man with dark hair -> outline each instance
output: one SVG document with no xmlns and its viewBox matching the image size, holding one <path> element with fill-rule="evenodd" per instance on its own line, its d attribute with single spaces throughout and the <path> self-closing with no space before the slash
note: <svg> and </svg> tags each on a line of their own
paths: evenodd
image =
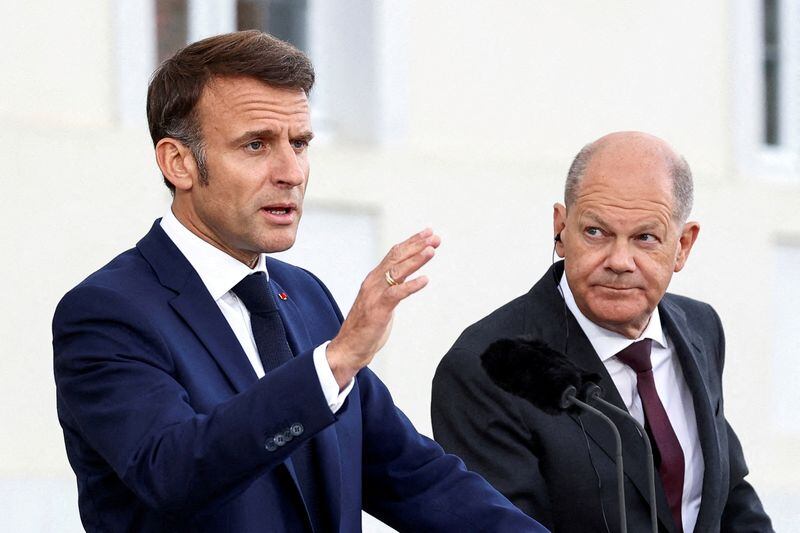
<svg viewBox="0 0 800 533">
<path fill-rule="evenodd" d="M 721 374 L 724 360 L 724 336 L 718 316 L 708 304 L 666 293 L 672 274 L 683 269 L 699 231 L 699 223 L 687 221 L 692 205 L 692 179 L 688 164 L 666 142 L 641 132 L 624 132 L 607 135 L 582 149 L 570 168 L 565 189 L 565 204 L 554 205 L 554 249 L 561 258 L 527 294 L 515 299 L 465 330 L 439 365 L 433 382 L 432 417 L 434 436 L 445 449 L 462 457 L 468 467 L 482 474 L 515 504 L 556 532 L 619 531 L 614 438 L 609 428 L 595 417 L 563 413 L 554 417 L 495 386 L 481 367 L 480 356 L 495 340 L 529 336 L 564 354 L 579 368 L 600 375 L 606 399 L 635 417 L 646 427 L 656 458 L 656 499 L 660 532 L 769 532 L 772 527 L 753 488 L 745 480 L 747 469 L 739 441 L 724 417 Z M 634 425 L 610 410 L 600 407 L 619 427 L 623 440 L 627 515 L 629 531 L 650 531 L 650 506 L 644 445 Z"/>
<path fill-rule="evenodd" d="M 53 318 L 53 340 L 58 413 L 70 462 L 78 479 L 80 515 L 87 531 L 360 532 L 361 508 L 402 531 L 545 531 L 459 461 L 420 434 L 394 405 L 384 385 L 366 366 L 387 340 L 394 310 L 400 301 L 426 286 L 426 277 L 411 277 L 432 258 L 441 239 L 427 229 L 396 245 L 364 281 L 346 321 L 322 282 L 309 272 L 263 255 L 288 249 L 294 242 L 309 172 L 307 148 L 312 137 L 307 96 L 315 78 L 308 58 L 291 46 L 260 32 L 242 32 L 205 39 L 182 50 L 158 69 L 148 91 L 148 116 L 158 164 L 174 196 L 171 208 L 136 245 L 87 278 L 62 299 Z"/>
</svg>

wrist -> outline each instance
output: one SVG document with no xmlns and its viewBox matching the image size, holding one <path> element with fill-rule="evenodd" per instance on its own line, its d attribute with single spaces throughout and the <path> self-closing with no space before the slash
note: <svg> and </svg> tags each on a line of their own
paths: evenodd
<svg viewBox="0 0 800 533">
<path fill-rule="evenodd" d="M 328 345 L 326 349 L 326 356 L 328 364 L 339 387 L 343 391 L 361 368 L 354 365 L 349 360 L 348 351 L 333 339 Z"/>
</svg>

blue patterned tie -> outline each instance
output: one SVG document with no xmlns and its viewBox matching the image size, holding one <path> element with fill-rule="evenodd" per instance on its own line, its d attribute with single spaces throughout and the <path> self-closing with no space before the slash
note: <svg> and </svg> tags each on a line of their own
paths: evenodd
<svg viewBox="0 0 800 533">
<path fill-rule="evenodd" d="M 258 272 L 247 276 L 235 286 L 232 290 L 244 304 L 250 313 L 251 327 L 256 344 L 265 372 L 273 370 L 293 357 L 271 288 L 270 283 L 264 272 Z"/>
<path fill-rule="evenodd" d="M 231 289 L 244 304 L 250 313 L 251 326 L 257 349 L 266 373 L 291 360 L 293 356 L 269 281 L 264 272 L 258 272 L 247 276 Z M 319 454 L 315 453 L 316 439 L 312 438 L 303 443 L 290 455 L 313 527 L 316 532 L 332 531 L 330 516 L 326 504 L 321 476 L 322 470 L 319 459 Z"/>
</svg>

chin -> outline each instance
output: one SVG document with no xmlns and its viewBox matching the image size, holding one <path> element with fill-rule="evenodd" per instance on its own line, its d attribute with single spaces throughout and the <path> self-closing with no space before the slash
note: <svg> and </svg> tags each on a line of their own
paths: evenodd
<svg viewBox="0 0 800 533">
<path fill-rule="evenodd" d="M 277 231 L 273 230 L 262 236 L 257 242 L 257 248 L 263 252 L 261 253 L 276 253 L 285 251 L 291 248 L 294 244 L 296 240 L 296 230 L 291 230 L 285 229 L 281 231 Z"/>
<path fill-rule="evenodd" d="M 264 253 L 277 253 L 282 252 L 288 250 L 293 246 L 295 242 L 294 238 L 288 239 L 278 239 L 272 240 L 266 244 L 267 245 L 263 248 L 267 251 Z"/>
<path fill-rule="evenodd" d="M 592 320 L 600 324 L 613 325 L 618 327 L 633 324 L 641 321 L 642 317 L 648 315 L 645 311 L 639 307 L 624 307 L 617 305 L 612 305 L 604 306 L 602 305 L 591 310 L 595 318 Z"/>
</svg>

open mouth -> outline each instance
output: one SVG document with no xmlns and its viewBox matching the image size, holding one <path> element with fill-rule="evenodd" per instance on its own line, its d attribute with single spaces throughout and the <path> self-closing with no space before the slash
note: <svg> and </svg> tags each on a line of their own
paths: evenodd
<svg viewBox="0 0 800 533">
<path fill-rule="evenodd" d="M 297 207 L 293 204 L 277 204 L 266 206 L 261 208 L 261 212 L 270 220 L 274 223 L 279 224 L 291 224 L 296 219 Z"/>
</svg>

